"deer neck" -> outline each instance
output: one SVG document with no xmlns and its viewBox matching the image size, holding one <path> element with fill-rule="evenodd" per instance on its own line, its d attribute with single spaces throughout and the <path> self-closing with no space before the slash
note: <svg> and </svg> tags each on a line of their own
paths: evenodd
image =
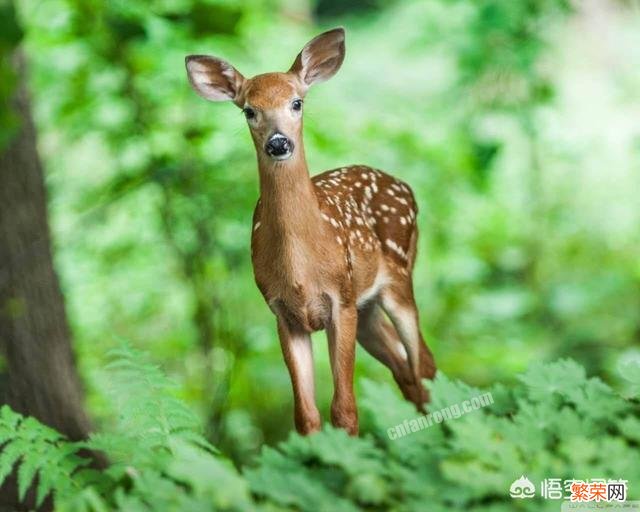
<svg viewBox="0 0 640 512">
<path fill-rule="evenodd" d="M 319 205 L 309 173 L 302 145 L 301 143 L 294 155 L 288 160 L 279 162 L 272 160 L 266 156 L 259 155 L 258 160 L 259 167 L 261 202 L 261 220 L 262 224 L 274 243 L 286 243 L 293 240 L 297 243 L 308 241 L 312 244 L 321 228 L 321 215 Z"/>
</svg>

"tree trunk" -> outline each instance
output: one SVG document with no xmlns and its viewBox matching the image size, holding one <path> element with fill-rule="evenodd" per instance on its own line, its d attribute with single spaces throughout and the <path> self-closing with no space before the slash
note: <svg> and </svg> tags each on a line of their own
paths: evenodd
<svg viewBox="0 0 640 512">
<path fill-rule="evenodd" d="M 19 126 L 8 143 L 0 148 L 0 357 L 0 402 L 9 404 L 15 411 L 32 416 L 75 440 L 87 437 L 89 422 L 83 408 L 82 392 L 70 343 L 70 332 L 66 317 L 63 298 L 52 260 L 50 233 L 47 221 L 46 198 L 43 172 L 36 148 L 36 136 L 25 85 L 24 60 L 18 54 L 15 59 L 18 76 L 18 84 L 10 106 L 19 120 Z M 4 492 L 0 501 L 4 501 Z"/>
</svg>

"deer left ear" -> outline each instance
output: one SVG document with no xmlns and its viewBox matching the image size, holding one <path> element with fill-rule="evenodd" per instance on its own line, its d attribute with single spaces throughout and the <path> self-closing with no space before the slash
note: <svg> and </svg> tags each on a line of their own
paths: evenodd
<svg viewBox="0 0 640 512">
<path fill-rule="evenodd" d="M 319 35 L 307 43 L 294 62 L 289 72 L 297 75 L 307 87 L 326 80 L 330 78 L 338 71 L 341 66 L 345 56 L 345 32 L 343 28 L 336 28 Z"/>
</svg>

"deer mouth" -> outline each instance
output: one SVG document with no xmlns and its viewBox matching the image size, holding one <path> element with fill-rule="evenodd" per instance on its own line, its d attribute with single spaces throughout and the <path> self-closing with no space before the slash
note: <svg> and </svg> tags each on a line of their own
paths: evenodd
<svg viewBox="0 0 640 512">
<path fill-rule="evenodd" d="M 292 153 L 290 151 L 286 153 L 281 155 L 270 155 L 272 159 L 280 161 L 289 159 L 291 157 Z"/>
</svg>

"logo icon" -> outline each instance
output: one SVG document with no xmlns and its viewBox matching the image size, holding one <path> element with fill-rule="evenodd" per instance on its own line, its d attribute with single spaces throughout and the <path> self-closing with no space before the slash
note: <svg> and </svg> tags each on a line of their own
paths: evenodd
<svg viewBox="0 0 640 512">
<path fill-rule="evenodd" d="M 519 479 L 515 480 L 511 485 L 509 490 L 511 498 L 523 499 L 528 498 L 533 498 L 535 494 L 535 487 L 533 483 L 526 477 L 523 474 Z"/>
</svg>

